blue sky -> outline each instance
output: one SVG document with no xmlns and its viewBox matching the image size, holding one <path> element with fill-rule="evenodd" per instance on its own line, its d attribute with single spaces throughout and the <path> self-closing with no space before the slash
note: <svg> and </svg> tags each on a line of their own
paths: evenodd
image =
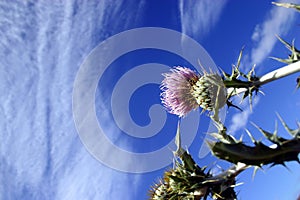
<svg viewBox="0 0 300 200">
<path fill-rule="evenodd" d="M 0 182 L 0 199 L 147 199 L 147 189 L 163 174 L 163 169 L 145 173 L 128 173 L 116 170 L 97 160 L 84 145 L 80 138 L 74 122 L 72 106 L 73 88 L 77 73 L 88 55 L 102 42 L 120 32 L 135 28 L 148 27 L 160 27 L 179 31 L 191 37 L 204 47 L 217 66 L 228 72 L 236 61 L 241 47 L 246 46 L 241 68 L 246 70 L 257 64 L 257 75 L 261 75 L 284 65 L 268 58 L 272 56 L 283 57 L 287 56 L 287 50 L 276 40 L 276 34 L 289 41 L 296 38 L 295 45 L 299 46 L 299 14 L 292 10 L 274 7 L 270 1 L 234 1 L 216 0 L 212 4 L 210 0 L 194 1 L 107 1 L 29 1 L 1 1 L 0 6 L 0 53 L 1 57 L 0 98 L 0 130 Z M 166 66 L 184 65 L 192 68 L 199 69 L 178 56 L 162 50 L 145 49 L 134 51 L 120 57 L 113 62 L 99 79 L 98 86 L 95 92 L 95 108 L 99 124 L 104 127 L 106 136 L 113 144 L 130 152 L 145 153 L 159 149 L 167 145 L 175 135 L 177 117 L 168 114 L 158 115 L 161 111 L 148 114 L 152 105 L 160 103 L 158 86 L 155 82 L 142 85 L 135 90 L 129 100 L 128 107 L 131 119 L 139 126 L 146 126 L 152 123 L 158 123 L 166 117 L 165 125 L 149 138 L 134 137 L 125 133 L 115 123 L 111 103 L 113 90 L 122 76 L 138 66 L 149 63 L 160 63 Z M 243 114 L 233 108 L 228 111 L 225 122 L 231 133 L 239 136 L 245 133 L 244 128 L 248 128 L 258 139 L 263 137 L 248 123 L 251 121 L 268 130 L 273 132 L 277 111 L 291 127 L 296 127 L 296 120 L 299 120 L 300 102 L 300 94 L 295 89 L 297 74 L 269 84 L 262 87 L 265 96 L 260 94 L 256 97 L 252 113 L 246 101 L 240 105 L 244 110 Z M 240 199 L 295 199 L 300 193 L 300 181 L 299 164 L 287 163 L 289 170 L 278 166 L 258 172 L 252 180 L 253 169 L 240 174 L 238 181 L 245 183 L 237 188 Z M 209 119 L 204 115 L 199 118 L 199 112 L 193 112 L 188 120 L 198 119 L 187 125 L 187 130 L 197 130 L 189 144 L 189 151 L 200 165 L 228 167 L 228 163 L 219 161 L 210 155 L 203 158 L 198 157 L 199 150 L 202 146 L 205 132 L 209 125 Z M 118 161 L 122 167 L 147 164 L 147 160 L 135 163 L 117 154 L 103 144 L 103 151 L 109 159 Z M 145 79 L 154 77 L 156 82 L 162 79 L 160 74 L 145 74 Z M 135 79 L 128 79 L 128 84 L 121 85 L 126 89 Z M 288 136 L 280 125 L 279 133 Z M 184 49 L 187 54 L 192 54 L 191 49 Z"/>
</svg>

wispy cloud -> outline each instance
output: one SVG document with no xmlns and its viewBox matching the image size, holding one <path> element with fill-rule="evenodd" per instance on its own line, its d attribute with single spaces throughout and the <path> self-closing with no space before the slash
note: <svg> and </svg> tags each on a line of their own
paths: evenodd
<svg viewBox="0 0 300 200">
<path fill-rule="evenodd" d="M 266 19 L 260 24 L 257 24 L 252 35 L 252 41 L 254 46 L 251 51 L 251 55 L 249 56 L 250 60 L 250 64 L 254 64 L 259 65 L 269 56 L 278 40 L 275 36 L 276 35 L 282 36 L 288 32 L 293 25 L 296 12 L 290 9 L 286 9 L 278 6 L 274 6 L 267 15 Z M 296 2 L 300 2 L 299 0 L 297 0 Z"/>
<path fill-rule="evenodd" d="M 231 119 L 231 123 L 228 129 L 231 134 L 235 134 L 235 132 L 246 126 L 249 118 L 252 112 L 252 111 L 249 105 L 247 100 L 244 100 L 242 104 L 238 106 L 244 111 L 239 113 L 238 113 L 234 115 L 233 116 Z M 252 104 L 252 108 L 254 108 L 257 104 L 259 102 L 259 98 L 258 96 L 254 98 Z M 242 97 L 239 96 L 238 98 L 240 101 Z"/>
<path fill-rule="evenodd" d="M 269 56 L 278 40 L 276 37 L 276 34 L 282 36 L 288 32 L 291 28 L 294 23 L 294 19 L 297 13 L 291 10 L 275 6 L 268 12 L 266 17 L 262 23 L 256 25 L 252 34 L 252 43 L 253 47 L 250 52 L 250 53 L 245 55 L 242 62 L 244 68 L 250 68 L 254 65 L 259 65 Z M 248 104 L 242 105 L 244 111 L 233 116 L 229 128 L 230 132 L 233 134 L 237 131 L 245 127 L 247 123 L 249 117 L 252 113 Z M 260 99 L 256 96 L 253 105 L 253 109 Z M 299 0 L 297 0 L 296 2 L 300 2 Z M 245 69 L 243 70 L 249 70 Z"/>
<path fill-rule="evenodd" d="M 213 3 L 209 0 L 194 1 L 190 0 L 184 1 L 186 0 L 180 0 L 179 3 L 179 7 L 181 19 L 181 24 L 182 32 L 190 36 L 204 37 L 214 26 L 217 22 L 227 1 L 220 0 L 216 2 Z"/>
<path fill-rule="evenodd" d="M 109 1 L 93 2 L 88 2 L 78 5 L 71 2 L 54 6 L 46 1 L 32 5 L 25 2 L 16 2 L 9 6 L 6 1 L 1 3 L 0 10 L 3 15 L 0 21 L 0 34 L 4 39 L 0 43 L 1 66 L 5 66 L 1 70 L 1 90 L 4 96 L 0 98 L 1 104 L 0 143 L 0 199 L 136 199 L 135 192 L 140 185 L 141 181 L 138 175 L 122 173 L 104 166 L 91 156 L 80 141 L 73 123 L 72 108 L 72 88 L 75 75 L 84 57 L 98 42 L 98 37 L 105 37 L 113 31 L 120 31 L 111 28 L 112 20 L 122 23 L 122 28 L 126 29 L 128 25 L 122 19 L 136 19 L 136 13 L 122 17 L 120 13 L 125 12 L 124 6 Z M 121 163 L 131 164 L 129 159 L 121 158 L 117 161 Z M 140 4 L 129 4 L 136 6 L 140 9 Z"/>
</svg>

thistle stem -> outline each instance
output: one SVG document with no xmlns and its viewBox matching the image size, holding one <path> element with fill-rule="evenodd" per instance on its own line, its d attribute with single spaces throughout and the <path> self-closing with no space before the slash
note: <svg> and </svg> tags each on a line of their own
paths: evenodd
<svg viewBox="0 0 300 200">
<path fill-rule="evenodd" d="M 251 83 L 252 82 L 244 81 L 237 80 L 233 81 L 225 81 L 227 80 L 223 81 L 224 84 L 226 88 L 232 88 L 230 87 L 239 88 L 246 88 L 250 87 Z"/>
<path fill-rule="evenodd" d="M 230 167 L 230 168 L 223 172 L 215 176 L 211 177 L 206 180 L 211 181 L 216 184 L 216 183 L 220 183 L 225 182 L 229 179 L 235 178 L 236 176 L 249 167 L 249 166 L 243 163 L 237 163 L 237 164 Z"/>
<path fill-rule="evenodd" d="M 259 81 L 257 81 L 256 85 L 262 85 L 270 82 L 284 77 L 295 73 L 300 71 L 300 61 L 293 63 L 278 69 L 266 74 L 259 79 Z"/>
<path fill-rule="evenodd" d="M 273 71 L 268 73 L 264 75 L 252 84 L 254 86 L 261 86 L 265 84 L 279 79 L 295 73 L 298 72 L 300 72 L 300 61 L 293 63 L 285 66 Z M 234 95 L 244 92 L 248 89 L 244 88 L 239 88 L 234 91 L 234 88 L 229 88 L 227 89 L 228 93 L 232 93 Z"/>
</svg>

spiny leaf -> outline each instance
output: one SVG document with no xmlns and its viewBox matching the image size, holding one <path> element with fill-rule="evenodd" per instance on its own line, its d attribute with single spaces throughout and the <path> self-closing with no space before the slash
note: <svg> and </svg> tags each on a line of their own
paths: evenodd
<svg viewBox="0 0 300 200">
<path fill-rule="evenodd" d="M 227 142 L 223 142 L 221 140 L 210 145 L 212 151 L 215 156 L 233 163 L 241 162 L 248 165 L 252 165 L 260 167 L 267 164 L 271 164 L 271 166 L 277 165 L 279 164 L 284 166 L 286 162 L 291 161 L 295 161 L 300 162 L 298 158 L 300 151 L 300 126 L 298 123 L 298 129 L 290 129 L 287 125 L 277 113 L 280 120 L 285 128 L 293 137 L 292 139 L 287 139 L 277 136 L 277 122 L 275 125 L 275 130 L 273 134 L 269 132 L 264 130 L 253 123 L 252 124 L 270 141 L 276 145 L 275 147 L 267 146 L 261 142 L 256 140 L 248 130 L 246 130 L 251 139 L 255 146 L 249 146 L 245 144 L 241 141 L 233 143 Z"/>
<path fill-rule="evenodd" d="M 220 142 L 216 142 L 212 147 L 212 151 L 214 155 L 220 158 L 228 161 L 234 163 L 242 162 L 248 165 L 260 166 L 270 164 L 281 164 L 288 161 L 298 161 L 298 155 L 300 151 L 300 140 L 288 140 L 288 141 L 274 149 L 267 146 L 260 142 L 256 142 L 255 146 L 248 146 L 242 143 L 228 144 Z"/>
<path fill-rule="evenodd" d="M 280 41 L 281 42 L 285 45 L 287 49 L 289 49 L 291 53 L 288 57 L 287 59 L 275 58 L 277 57 L 270 57 L 273 59 L 278 60 L 276 61 L 282 62 L 287 64 L 291 64 L 295 62 L 299 61 L 300 57 L 300 52 L 299 50 L 295 48 L 294 44 L 294 40 L 291 45 L 280 37 L 278 35 L 277 37 Z"/>
<path fill-rule="evenodd" d="M 262 129 L 262 128 L 251 122 L 251 124 L 255 127 L 270 141 L 275 144 L 279 145 L 286 141 L 287 141 L 287 140 L 281 137 L 277 136 L 277 123 L 276 121 L 275 130 L 273 134 L 266 131 Z"/>
</svg>

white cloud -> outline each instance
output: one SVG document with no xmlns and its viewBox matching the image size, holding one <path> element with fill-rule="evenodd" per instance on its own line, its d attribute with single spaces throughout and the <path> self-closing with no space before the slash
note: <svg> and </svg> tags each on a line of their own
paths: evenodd
<svg viewBox="0 0 300 200">
<path fill-rule="evenodd" d="M 264 22 L 257 24 L 252 35 L 252 41 L 255 47 L 251 50 L 250 63 L 251 65 L 255 64 L 258 65 L 262 63 L 262 61 L 266 59 L 272 51 L 275 45 L 278 40 L 275 35 L 283 36 L 282 35 L 286 34 L 291 27 L 293 23 L 296 12 L 290 9 L 282 8 L 283 7 L 274 6 L 270 11 L 267 16 Z"/>
<path fill-rule="evenodd" d="M 1 77 L 1 90 L 4 96 L 0 97 L 1 104 L 0 137 L 1 142 L 0 149 L 0 199 L 116 199 L 135 199 L 135 192 L 141 183 L 140 175 L 122 173 L 104 166 L 92 157 L 84 147 L 79 138 L 74 126 L 72 112 L 72 88 L 75 75 L 81 62 L 98 40 L 93 38 L 105 37 L 105 32 L 110 30 L 111 21 L 117 18 L 122 21 L 120 15 L 121 5 L 107 1 L 102 1 L 98 3 L 89 2 L 80 4 L 70 4 L 54 6 L 45 1 L 31 5 L 24 3 L 13 3 L 5 13 L 3 9 L 9 5 L 5 2 L 1 3 L 1 11 L 6 14 L 0 19 L 0 26 L 8 25 L 5 32 L 1 29 L 0 34 L 4 40 L 0 44 L 1 49 L 7 49 L 7 51 L 0 50 L 1 61 Z M 129 165 L 130 161 L 123 159 L 118 160 Z M 136 13 L 131 15 L 130 19 L 136 18 Z M 108 15 L 110 20 L 104 20 Z M 128 26 L 124 23 L 124 29 Z M 101 30 L 105 30 L 101 36 Z"/>
<path fill-rule="evenodd" d="M 251 38 L 252 40 L 252 42 L 258 42 L 260 38 L 261 27 L 258 23 L 255 27 L 254 31 Z"/>
<path fill-rule="evenodd" d="M 247 99 L 245 99 L 241 105 L 239 105 L 243 111 L 236 114 L 231 118 L 231 124 L 228 129 L 229 133 L 233 135 L 239 130 L 245 127 L 247 124 L 249 116 L 252 114 L 252 111 L 254 108 L 257 104 L 259 101 L 259 96 L 257 96 L 253 98 L 252 106 L 252 110 L 251 109 L 248 103 Z M 240 102 L 241 100 L 242 96 L 238 96 L 237 99 L 239 99 Z"/>
<path fill-rule="evenodd" d="M 190 36 L 204 37 L 211 29 L 215 25 L 218 20 L 227 1 L 223 0 L 219 0 L 219 1 L 213 3 L 209 0 L 194 1 L 188 0 L 180 0 L 179 3 L 179 7 L 181 19 L 181 24 L 182 32 Z"/>
<path fill-rule="evenodd" d="M 269 56 L 278 40 L 276 37 L 276 35 L 282 36 L 288 32 L 293 25 L 294 19 L 297 13 L 293 10 L 280 7 L 274 6 L 267 15 L 266 19 L 261 23 L 256 25 L 252 34 L 251 38 L 253 43 L 253 47 L 250 54 L 245 54 L 243 58 L 242 64 L 243 70 L 250 70 L 248 69 L 254 65 L 252 64 L 259 65 Z M 233 134 L 237 131 L 245 127 L 247 123 L 248 119 L 252 112 L 249 107 L 243 106 L 243 112 L 234 115 L 229 126 L 229 131 Z M 254 97 L 255 100 L 253 104 L 253 109 L 260 99 L 258 97 Z M 300 2 L 299 0 L 297 0 L 296 2 Z"/>
</svg>

